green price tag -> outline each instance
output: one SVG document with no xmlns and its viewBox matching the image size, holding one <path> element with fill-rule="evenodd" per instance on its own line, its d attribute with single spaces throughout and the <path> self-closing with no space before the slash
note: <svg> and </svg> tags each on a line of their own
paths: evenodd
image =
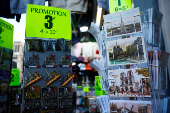
<svg viewBox="0 0 170 113">
<path fill-rule="evenodd" d="M 13 49 L 13 32 L 14 26 L 7 22 L 2 19 L 0 19 L 0 46 L 3 47 L 10 49 Z"/>
<path fill-rule="evenodd" d="M 27 4 L 26 22 L 26 37 L 33 37 L 48 38 L 52 38 L 57 39 L 62 38 L 66 39 L 71 40 L 71 19 L 70 21 L 71 15 L 70 10 L 58 8 L 52 7 L 43 6 L 30 4 Z"/>
<path fill-rule="evenodd" d="M 11 72 L 11 81 L 10 85 L 13 86 L 20 86 L 20 70 L 18 69 L 12 69 Z"/>
<path fill-rule="evenodd" d="M 110 13 L 113 13 L 123 11 L 130 9 L 132 9 L 131 0 L 109 0 L 109 7 Z"/>
<path fill-rule="evenodd" d="M 83 87 L 83 92 L 89 92 L 89 87 Z"/>
</svg>

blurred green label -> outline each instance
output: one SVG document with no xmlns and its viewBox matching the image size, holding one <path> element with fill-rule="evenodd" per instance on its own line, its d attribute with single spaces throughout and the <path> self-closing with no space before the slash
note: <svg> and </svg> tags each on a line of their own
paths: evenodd
<svg viewBox="0 0 170 113">
<path fill-rule="evenodd" d="M 18 69 L 12 69 L 11 72 L 11 81 L 10 85 L 13 86 L 20 86 L 20 70 Z"/>
<path fill-rule="evenodd" d="M 10 49 L 13 49 L 13 32 L 14 26 L 2 19 L 0 19 L 0 46 L 3 47 Z"/>
<path fill-rule="evenodd" d="M 83 92 L 89 92 L 89 87 L 83 87 Z"/>
<path fill-rule="evenodd" d="M 103 95 L 102 84 L 102 80 L 100 76 L 95 76 L 95 94 L 96 96 Z"/>
<path fill-rule="evenodd" d="M 109 7 L 110 13 L 113 13 L 123 11 L 130 9 L 132 9 L 131 0 L 109 0 Z"/>
</svg>

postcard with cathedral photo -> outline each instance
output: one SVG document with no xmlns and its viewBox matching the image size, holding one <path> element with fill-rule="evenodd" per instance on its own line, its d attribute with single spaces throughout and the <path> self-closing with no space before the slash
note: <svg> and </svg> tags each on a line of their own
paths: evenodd
<svg viewBox="0 0 170 113">
<path fill-rule="evenodd" d="M 151 97 L 150 84 L 148 68 L 136 68 L 132 69 L 126 69 L 112 70 L 108 70 L 108 74 L 109 88 L 110 97 Z"/>
<path fill-rule="evenodd" d="M 122 100 L 110 100 L 109 105 L 110 103 L 110 113 L 153 113 L 152 109 L 152 105 L 151 101 L 138 101 Z"/>
<path fill-rule="evenodd" d="M 146 63 L 147 61 L 145 49 L 144 39 L 143 36 L 139 36 L 141 37 L 135 37 L 122 39 L 109 41 L 106 41 L 107 57 L 108 66 L 124 65 L 131 64 Z"/>
<path fill-rule="evenodd" d="M 134 8 L 132 9 L 120 12 L 110 14 L 106 15 L 103 16 L 104 20 L 104 29 L 106 34 L 106 38 L 116 37 L 122 35 L 132 34 L 138 32 L 142 32 L 141 24 L 141 20 L 139 8 Z"/>
</svg>

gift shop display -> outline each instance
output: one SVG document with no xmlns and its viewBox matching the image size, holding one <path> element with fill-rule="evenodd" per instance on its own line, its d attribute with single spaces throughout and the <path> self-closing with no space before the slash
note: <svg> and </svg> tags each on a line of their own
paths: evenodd
<svg viewBox="0 0 170 113">
<path fill-rule="evenodd" d="M 38 16 L 45 16 L 44 21 L 48 22 L 44 24 L 43 21 L 38 21 L 44 26 L 40 26 L 44 29 L 40 29 L 40 31 L 36 31 L 34 28 L 34 33 L 30 34 L 29 29 L 30 31 L 30 22 L 33 12 L 28 12 L 34 8 L 38 8 L 42 7 L 48 10 L 52 7 L 41 6 L 28 4 L 27 7 L 27 11 L 26 32 L 26 36 L 36 36 L 32 38 L 30 37 L 26 37 L 25 42 L 25 48 L 24 55 L 25 53 L 24 68 L 24 77 L 22 105 L 22 112 L 34 112 L 49 113 L 53 113 L 67 111 L 73 112 L 73 103 L 72 105 L 73 100 L 72 95 L 73 97 L 72 84 L 72 80 L 74 76 L 71 70 L 72 65 L 71 62 L 71 42 L 70 38 L 71 32 L 66 34 L 69 37 L 64 38 L 61 36 L 62 30 L 57 32 L 52 28 L 56 27 L 55 20 L 51 21 L 49 20 L 52 16 L 42 14 Z M 62 10 L 68 15 L 65 17 L 61 17 L 58 21 L 62 18 L 68 20 L 70 19 L 70 11 L 66 10 Z M 71 27 L 71 23 L 67 21 L 67 26 Z M 57 11 L 62 9 L 55 8 L 53 9 Z M 46 32 L 46 35 L 41 35 Z M 53 15 L 54 17 L 58 15 Z M 70 30 L 68 29 L 67 33 Z"/>
</svg>

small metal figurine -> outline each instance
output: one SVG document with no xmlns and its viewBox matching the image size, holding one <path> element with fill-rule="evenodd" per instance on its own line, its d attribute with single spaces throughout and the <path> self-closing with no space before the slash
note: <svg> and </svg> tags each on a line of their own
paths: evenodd
<svg viewBox="0 0 170 113">
<path fill-rule="evenodd" d="M 55 98 L 56 100 L 56 87 L 42 87 L 41 90 L 41 99 L 51 99 Z"/>
<path fill-rule="evenodd" d="M 62 46 L 64 51 L 64 47 L 65 41 L 62 37 L 61 39 L 58 39 L 59 42 Z"/>
<path fill-rule="evenodd" d="M 44 47 L 43 41 L 40 39 L 35 39 L 37 47 L 37 51 L 40 52 L 45 52 Z"/>
<path fill-rule="evenodd" d="M 37 50 L 34 40 L 35 42 L 34 38 L 32 39 L 28 39 L 24 40 L 27 42 L 28 47 L 28 51 L 37 51 Z"/>
<path fill-rule="evenodd" d="M 73 105 L 72 101 L 73 103 L 73 97 L 72 99 L 73 93 L 72 88 L 70 87 L 58 87 L 58 105 L 59 109 L 63 109 L 71 107 Z"/>
<path fill-rule="evenodd" d="M 55 59 L 55 55 L 53 55 L 49 53 L 49 56 L 46 56 L 46 58 L 43 64 L 43 67 L 47 67 L 45 68 L 50 67 L 57 67 L 57 65 Z"/>
<path fill-rule="evenodd" d="M 40 100 L 38 99 L 28 99 L 23 101 L 25 102 L 24 106 L 24 109 L 27 110 L 39 109 L 40 107 Z"/>
<path fill-rule="evenodd" d="M 66 77 L 61 71 L 59 71 L 61 75 L 60 79 L 60 83 L 61 85 L 64 84 L 64 83 L 67 79 L 67 75 Z"/>
<path fill-rule="evenodd" d="M 55 50 L 55 46 L 54 48 L 55 44 L 54 41 L 50 40 L 47 41 L 46 51 L 54 51 Z M 54 45 L 54 46 L 53 47 L 53 45 Z"/>
<path fill-rule="evenodd" d="M 46 72 L 48 76 L 47 78 L 46 76 L 44 81 L 46 85 L 47 86 L 56 80 L 56 79 L 60 77 L 60 76 L 57 71 L 58 70 L 55 70 L 51 73 L 53 74 L 49 74 L 47 70 L 44 68 L 45 72 Z"/>
<path fill-rule="evenodd" d="M 40 72 L 37 70 L 36 73 L 35 71 L 33 75 L 29 72 L 27 68 L 26 69 L 26 70 L 29 76 L 28 79 L 25 75 L 25 80 L 26 86 L 28 86 L 33 83 L 40 79 L 41 77 L 42 79 L 42 76 Z"/>
<path fill-rule="evenodd" d="M 71 55 L 69 55 L 65 53 L 65 55 L 61 57 L 61 60 L 59 66 L 62 67 L 72 67 L 71 60 Z"/>
<path fill-rule="evenodd" d="M 35 99 L 40 98 L 40 90 L 39 86 L 28 86 L 23 88 L 24 94 L 24 99 Z"/>
<path fill-rule="evenodd" d="M 70 52 L 71 50 L 71 41 L 65 41 L 64 47 L 65 45 L 64 49 L 64 52 Z"/>
<path fill-rule="evenodd" d="M 55 44 L 55 51 L 62 51 L 61 47 L 60 46 L 61 43 L 58 39 Z"/>
<path fill-rule="evenodd" d="M 47 47 L 47 41 L 46 40 L 42 40 L 43 48 L 44 46 L 44 50 L 46 53 Z"/>
<path fill-rule="evenodd" d="M 40 67 L 39 63 L 38 59 L 39 60 L 38 54 L 36 55 L 35 56 L 33 52 L 33 57 L 29 57 L 29 58 L 26 63 L 25 66 L 27 68 L 33 68 L 31 67 L 36 68 L 40 68 L 41 66 Z"/>
<path fill-rule="evenodd" d="M 60 70 L 59 72 L 61 73 L 60 82 L 61 85 L 64 86 L 72 79 L 73 79 L 74 75 L 72 75 L 72 74 L 69 70 L 67 74 L 68 75 L 64 75 Z"/>
<path fill-rule="evenodd" d="M 58 104 L 57 103 L 57 99 L 45 99 L 43 100 L 42 101 L 42 109 L 56 109 Z M 46 111 L 45 113 L 47 113 Z M 49 113 L 49 112 L 48 111 L 48 113 Z M 50 111 L 50 113 L 51 113 L 51 112 Z"/>
</svg>

